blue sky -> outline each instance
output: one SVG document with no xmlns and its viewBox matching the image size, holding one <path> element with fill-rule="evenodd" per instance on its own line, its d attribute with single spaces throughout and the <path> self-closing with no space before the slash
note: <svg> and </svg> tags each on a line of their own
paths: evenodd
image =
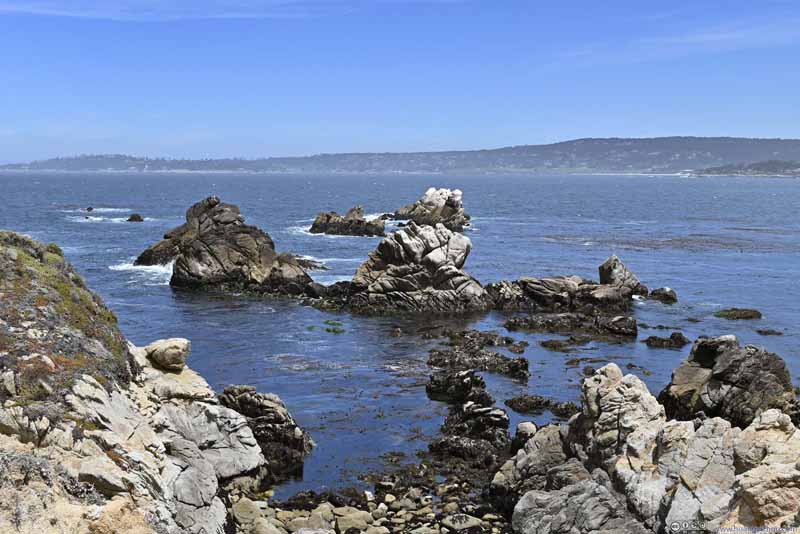
<svg viewBox="0 0 800 534">
<path fill-rule="evenodd" d="M 800 2 L 793 0 L 695 1 L 339 0 L 0 0 L 0 163 L 82 153 L 122 153 L 174 157 L 270 156 L 352 151 L 398 151 L 483 148 L 558 141 L 578 137 L 688 135 L 723 135 L 761 137 L 800 137 Z"/>
</svg>

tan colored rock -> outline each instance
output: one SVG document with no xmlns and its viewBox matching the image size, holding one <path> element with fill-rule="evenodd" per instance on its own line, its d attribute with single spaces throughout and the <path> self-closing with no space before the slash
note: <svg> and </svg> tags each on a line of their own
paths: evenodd
<svg viewBox="0 0 800 534">
<path fill-rule="evenodd" d="M 156 341 L 146 346 L 145 351 L 149 359 L 158 367 L 165 370 L 179 372 L 184 369 L 188 357 L 191 349 L 191 344 L 189 340 L 182 338 L 171 338 Z"/>
</svg>

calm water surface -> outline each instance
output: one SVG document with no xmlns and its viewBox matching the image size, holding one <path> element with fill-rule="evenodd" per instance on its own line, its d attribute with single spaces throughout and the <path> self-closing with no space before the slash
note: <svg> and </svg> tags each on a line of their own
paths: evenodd
<svg viewBox="0 0 800 534">
<path fill-rule="evenodd" d="M 312 275 L 322 284 L 347 279 L 377 244 L 378 238 L 314 236 L 305 231 L 318 211 L 344 210 L 361 203 L 369 214 L 391 211 L 418 198 L 428 186 L 461 188 L 475 227 L 466 233 L 475 245 L 466 269 L 484 283 L 506 278 L 571 274 L 597 278 L 597 265 L 614 252 L 650 287 L 671 286 L 679 292 L 680 303 L 671 307 L 654 302 L 636 303 L 637 320 L 682 330 L 688 337 L 734 333 L 744 342 L 763 345 L 786 358 L 796 382 L 800 374 L 798 280 L 800 273 L 800 181 L 786 179 L 734 177 L 699 178 L 628 176 L 298 176 L 214 174 L 64 174 L 0 173 L 0 227 L 61 245 L 70 260 L 119 317 L 123 332 L 137 345 L 167 337 L 187 337 L 194 343 L 190 363 L 217 389 L 242 382 L 281 396 L 301 425 L 310 431 L 318 446 L 306 462 L 303 479 L 286 483 L 277 493 L 284 496 L 302 489 L 318 489 L 354 484 L 362 472 L 383 467 L 387 452 L 401 452 L 409 462 L 437 431 L 447 407 L 425 397 L 427 351 L 437 343 L 410 334 L 396 339 L 387 335 L 397 325 L 411 334 L 423 326 L 406 320 L 325 313 L 289 302 L 176 293 L 168 287 L 169 268 L 133 268 L 132 259 L 169 229 L 182 223 L 187 207 L 211 193 L 239 206 L 248 221 L 271 234 L 279 250 L 316 257 L 330 268 Z M 526 352 L 533 373 L 527 384 L 492 375 L 484 375 L 497 402 L 527 391 L 565 400 L 578 398 L 581 367 L 566 367 L 565 361 L 577 357 L 602 358 L 624 366 L 632 362 L 652 372 L 641 376 L 655 393 L 669 381 L 670 372 L 689 351 L 653 350 L 638 342 L 619 345 L 591 344 L 570 355 L 545 351 L 537 343 L 552 336 L 513 334 L 532 343 Z M 713 318 L 713 311 L 726 306 L 758 307 L 765 315 L 761 321 L 731 322 Z M 503 315 L 490 314 L 468 320 L 449 319 L 453 325 L 502 331 Z M 324 332 L 324 320 L 342 321 L 345 333 L 337 335 Z M 786 332 L 781 337 L 761 337 L 755 329 L 772 328 Z M 134 211 L 147 219 L 141 225 L 123 222 Z M 642 329 L 640 337 L 668 332 Z M 94 206 L 88 219 L 80 208 Z M 512 413 L 512 424 L 523 419 Z"/>
</svg>

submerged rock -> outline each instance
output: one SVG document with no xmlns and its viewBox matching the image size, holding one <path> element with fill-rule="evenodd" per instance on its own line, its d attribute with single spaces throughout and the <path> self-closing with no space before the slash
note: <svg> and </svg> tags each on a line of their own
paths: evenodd
<svg viewBox="0 0 800 534">
<path fill-rule="evenodd" d="M 141 215 L 137 213 L 133 213 L 127 218 L 127 222 L 142 222 L 145 220 L 144 219 Z"/>
<path fill-rule="evenodd" d="M 651 291 L 648 298 L 652 300 L 659 301 L 666 304 L 673 304 L 678 302 L 678 298 L 677 294 L 674 289 L 666 287 L 664 288 L 658 288 Z"/>
<path fill-rule="evenodd" d="M 580 407 L 571 401 L 561 402 L 537 395 L 532 395 L 524 394 L 512 398 L 505 401 L 505 404 L 516 412 L 524 414 L 540 414 L 546 411 L 550 411 L 553 415 L 566 420 L 580 411 Z"/>
<path fill-rule="evenodd" d="M 740 308 L 731 308 L 720 310 L 714 313 L 715 317 L 731 320 L 750 320 L 761 319 L 762 315 L 760 311 L 754 309 Z"/>
<path fill-rule="evenodd" d="M 585 334 L 590 335 L 595 339 L 617 340 L 636 337 L 638 333 L 636 320 L 630 316 L 616 316 L 588 315 L 580 313 L 543 313 L 520 317 L 515 317 L 506 321 L 504 326 L 511 331 L 519 330 L 563 334 Z"/>
<path fill-rule="evenodd" d="M 428 225 L 433 226 L 440 224 L 453 231 L 461 232 L 469 223 L 470 217 L 464 210 L 462 199 L 463 194 L 460 190 L 438 189 L 430 187 L 421 198 L 414 203 L 399 209 L 394 213 L 393 218 L 399 220 L 409 220 L 419 225 Z"/>
<path fill-rule="evenodd" d="M 673 373 L 671 383 L 659 394 L 659 401 L 663 403 L 670 418 L 689 420 L 701 412 L 709 417 L 722 417 L 739 427 L 748 426 L 758 414 L 769 409 L 776 408 L 797 418 L 800 412 L 788 369 L 785 363 L 778 355 L 751 345 L 741 347 L 734 336 L 722 336 L 715 338 L 701 338 L 696 341 L 689 356 Z"/>
<path fill-rule="evenodd" d="M 692 342 L 680 332 L 673 332 L 669 338 L 654 336 L 650 336 L 643 341 L 649 348 L 665 348 L 678 349 L 682 348 L 686 345 Z"/>
<path fill-rule="evenodd" d="M 335 212 L 319 213 L 316 217 L 312 225 L 309 230 L 310 233 L 321 233 L 333 235 L 368 236 L 385 236 L 384 225 L 384 221 L 380 218 L 369 221 L 365 219 L 363 207 L 357 206 L 352 208 L 343 216 Z"/>
<path fill-rule="evenodd" d="M 407 227 L 382 240 L 378 247 L 358 269 L 349 288 L 350 293 L 346 306 L 351 310 L 363 313 L 409 312 L 418 313 L 459 313 L 488 310 L 493 303 L 479 282 L 462 270 L 472 246 L 469 239 L 442 226 L 418 226 L 412 221 Z"/>
</svg>

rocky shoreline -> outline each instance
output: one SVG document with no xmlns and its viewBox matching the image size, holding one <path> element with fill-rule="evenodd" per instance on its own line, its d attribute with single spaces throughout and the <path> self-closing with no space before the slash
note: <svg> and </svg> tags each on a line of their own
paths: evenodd
<svg viewBox="0 0 800 534">
<path fill-rule="evenodd" d="M 511 433 L 508 413 L 495 402 L 478 370 L 527 382 L 529 375 L 526 344 L 496 332 L 438 329 L 424 335 L 445 341 L 429 353 L 428 397 L 449 406 L 439 433 L 414 463 L 392 471 L 367 474 L 372 491 L 304 492 L 282 502 L 271 500 L 270 488 L 298 471 L 314 446 L 313 437 L 299 427 L 281 399 L 248 386 L 229 386 L 218 394 L 186 364 L 192 345 L 179 337 L 136 348 L 118 329 L 115 317 L 65 260 L 60 249 L 10 232 L 0 234 L 0 532 L 345 534 L 564 533 L 687 531 L 682 525 L 699 525 L 702 532 L 735 527 L 800 529 L 800 405 L 784 360 L 763 348 L 740 345 L 734 336 L 695 339 L 691 353 L 656 398 L 635 374 L 625 375 L 616 364 L 584 369 L 579 406 L 529 394 L 504 401 L 519 414 L 549 410 L 564 422 L 540 427 L 526 420 Z M 327 286 L 314 283 L 298 256 L 277 253 L 270 235 L 245 223 L 237 207 L 210 197 L 188 209 L 187 222 L 143 253 L 136 262 L 175 262 L 171 285 L 183 290 L 236 291 L 295 298 L 321 308 L 366 313 L 460 314 L 498 310 L 509 315 L 504 328 L 566 335 L 552 350 L 566 350 L 589 339 L 623 344 L 637 339 L 639 325 L 631 314 L 632 301 L 652 294 L 615 255 L 598 267 L 599 283 L 574 276 L 503 281 L 483 286 L 463 269 L 472 246 L 469 239 L 442 224 L 422 225 L 414 221 L 380 242 L 350 281 Z M 692 342 L 676 331 L 668 338 L 650 337 L 647 345 L 670 348 Z M 666 306 L 678 300 L 675 291 L 667 288 L 652 292 Z"/>
</svg>

